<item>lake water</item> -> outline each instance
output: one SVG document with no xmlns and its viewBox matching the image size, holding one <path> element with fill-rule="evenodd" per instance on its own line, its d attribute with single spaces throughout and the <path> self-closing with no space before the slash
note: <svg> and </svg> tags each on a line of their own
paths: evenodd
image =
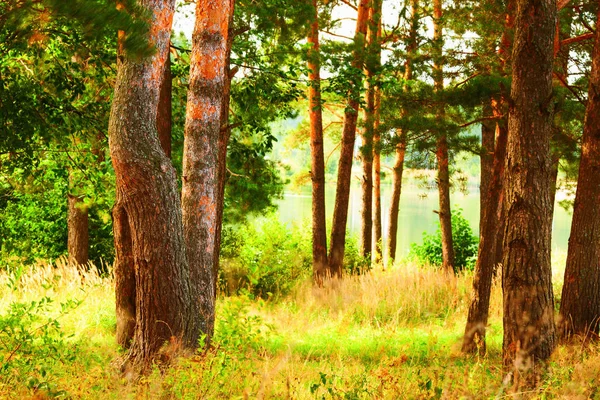
<svg viewBox="0 0 600 400">
<path fill-rule="evenodd" d="M 398 231 L 397 258 L 408 254 L 411 242 L 422 243 L 422 232 L 435 232 L 437 228 L 438 215 L 432 211 L 438 209 L 438 197 L 437 190 L 427 190 L 411 184 L 403 184 L 398 225 Z M 297 191 L 286 191 L 283 198 L 278 201 L 280 220 L 287 223 L 299 222 L 303 220 L 311 220 L 311 186 L 306 186 Z M 461 208 L 463 216 L 468 220 L 474 233 L 478 233 L 479 215 L 479 194 L 478 187 L 471 187 L 466 195 L 457 191 L 451 193 L 452 209 Z M 571 215 L 556 203 L 553 223 L 552 252 L 566 252 L 571 222 Z M 351 195 L 349 209 L 348 229 L 352 232 L 358 234 L 360 227 L 360 212 L 361 194 L 359 185 L 354 185 L 351 189 Z M 382 186 L 382 218 L 384 242 L 389 221 L 389 206 L 392 188 L 390 184 Z M 330 228 L 335 196 L 335 183 L 328 183 L 326 187 L 326 206 L 328 229 Z"/>
</svg>

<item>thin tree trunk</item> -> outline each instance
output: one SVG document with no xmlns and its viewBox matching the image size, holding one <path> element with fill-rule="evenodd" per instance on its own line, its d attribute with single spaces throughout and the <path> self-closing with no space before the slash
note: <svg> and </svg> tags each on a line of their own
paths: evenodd
<svg viewBox="0 0 600 400">
<path fill-rule="evenodd" d="M 121 54 L 109 124 L 109 143 L 116 179 L 116 203 L 113 211 L 116 255 L 115 274 L 117 317 L 117 341 L 126 345 L 133 331 L 130 360 L 147 365 L 167 340 L 176 341 L 184 347 L 197 347 L 199 332 L 197 294 L 191 282 L 184 244 L 180 202 L 175 171 L 160 145 L 156 124 L 161 80 L 167 55 L 175 2 L 171 0 L 142 0 L 141 5 L 153 12 L 150 28 L 150 39 L 157 49 L 154 55 L 140 61 L 129 58 L 127 54 Z"/>
<path fill-rule="evenodd" d="M 230 8 L 226 54 L 226 59 L 224 69 L 225 83 L 224 81 L 223 96 L 221 111 L 220 134 L 218 144 L 218 161 L 217 178 L 218 182 L 217 215 L 217 219 L 215 235 L 215 246 L 217 250 L 214 254 L 214 265 L 213 272 L 215 277 L 218 277 L 222 236 L 224 206 L 225 188 L 227 180 L 227 151 L 231 130 L 229 117 L 231 82 L 238 68 L 231 69 L 231 50 L 235 36 L 233 30 L 233 21 L 235 4 L 235 0 L 230 0 Z M 217 278 L 214 281 L 214 291 L 215 297 L 217 292 Z"/>
<path fill-rule="evenodd" d="M 496 123 L 495 121 L 483 121 L 481 127 L 481 142 L 480 165 L 480 216 L 479 229 L 480 235 L 483 230 L 484 222 L 484 215 L 489 202 L 488 194 L 492 178 L 492 171 L 494 162 Z M 483 107 L 483 116 L 486 117 L 493 115 L 491 103 L 486 101 Z"/>
<path fill-rule="evenodd" d="M 551 162 L 550 153 L 550 139 L 552 132 L 552 87 L 553 47 L 556 18 L 556 2 L 552 0 L 517 0 L 516 27 L 512 58 L 513 65 L 509 130 L 505 176 L 506 225 L 505 229 L 503 267 L 504 329 L 503 358 L 505 366 L 514 367 L 517 374 L 527 367 L 536 367 L 537 362 L 549 358 L 555 345 L 554 304 L 551 280 L 550 243 L 552 221 L 550 187 Z"/>
<path fill-rule="evenodd" d="M 373 176 L 372 177 L 373 186 L 372 193 L 372 244 L 371 248 L 372 256 L 372 263 L 376 264 L 380 262 L 382 257 L 382 233 L 381 210 L 381 139 L 379 130 L 380 120 L 380 115 L 379 111 L 381 99 L 381 93 L 378 85 L 374 82 L 369 82 L 368 91 L 373 92 L 372 119 L 372 154 L 373 158 L 372 169 Z M 382 0 L 373 0 L 371 6 L 371 12 L 368 30 L 368 40 L 370 49 L 368 55 L 372 60 L 373 68 L 367 68 L 371 81 L 379 72 L 381 61 L 381 47 L 380 40 L 382 27 L 381 24 Z M 370 99 L 372 95 L 368 94 L 366 98 Z"/>
<path fill-rule="evenodd" d="M 600 201 L 600 30 L 596 29 L 595 45 L 593 50 L 588 99 L 583 133 L 581 158 L 566 265 L 560 312 L 559 326 L 561 335 L 566 338 L 574 334 L 587 337 L 591 334 L 598 334 L 600 323 L 600 211 L 599 207 Z M 600 10 L 596 20 L 600 22 Z"/>
<path fill-rule="evenodd" d="M 171 158 L 172 138 L 172 79 L 170 53 L 166 59 L 160 90 L 157 120 L 157 126 L 160 143 L 163 150 L 168 158 Z"/>
<path fill-rule="evenodd" d="M 311 168 L 312 190 L 312 230 L 313 252 L 313 276 L 316 283 L 321 285 L 327 274 L 327 251 L 325 193 L 325 167 L 323 141 L 323 133 L 320 84 L 320 66 L 318 8 L 317 1 L 313 0 L 314 14 L 308 38 L 308 42 L 311 46 L 308 53 L 309 84 L 309 111 L 311 131 Z"/>
<path fill-rule="evenodd" d="M 508 131 L 507 121 L 504 110 L 506 105 L 505 95 L 501 94 L 498 98 L 490 98 L 489 109 L 486 113 L 491 113 L 496 119 L 494 132 L 495 138 L 484 137 L 490 132 L 482 132 L 482 149 L 494 149 L 491 170 L 486 173 L 490 175 L 485 178 L 487 163 L 482 154 L 482 181 L 480 197 L 481 206 L 480 237 L 473 284 L 473 296 L 469 310 L 462 346 L 462 352 L 473 352 L 478 350 L 483 354 L 486 350 L 485 336 L 489 312 L 489 304 L 493 279 L 496 275 L 497 265 L 502 262 L 503 232 L 504 228 L 503 199 L 504 172 Z M 504 31 L 501 37 L 498 55 L 500 62 L 499 75 L 506 76 L 505 69 L 511 44 L 512 31 L 514 27 L 514 4 L 512 0 L 507 4 Z"/>
<path fill-rule="evenodd" d="M 380 115 L 379 111 L 381 102 L 381 93 L 378 87 L 375 93 L 374 125 L 373 148 L 374 152 L 373 157 L 373 253 L 372 262 L 378 265 L 382 260 L 383 246 L 382 235 L 382 220 L 381 197 L 381 136 L 379 131 L 380 121 Z"/>
<path fill-rule="evenodd" d="M 486 349 L 485 336 L 488 319 L 490 296 L 496 258 L 495 248 L 497 243 L 498 216 L 502 206 L 502 195 L 507 139 L 507 129 L 501 129 L 496 142 L 496 147 L 494 152 L 490 183 L 483 199 L 486 204 L 484 208 L 485 212 L 480 225 L 480 238 L 478 250 L 478 256 L 475 268 L 473 287 L 473 297 L 470 307 L 462 345 L 462 352 L 473 352 L 479 349 L 483 354 Z"/>
<path fill-rule="evenodd" d="M 329 262 L 329 275 L 341 277 L 345 247 L 345 238 L 349 201 L 352 165 L 360 95 L 360 86 L 362 82 L 362 77 L 356 75 L 349 89 L 346 110 L 344 116 L 344 123 L 342 135 L 342 141 L 338 171 L 338 176 L 331 234 Z M 357 26 L 354 41 L 358 45 L 353 57 L 352 66 L 357 70 L 362 70 L 363 64 L 362 52 L 364 47 L 368 13 L 368 0 L 360 0 L 358 8 Z"/>
<path fill-rule="evenodd" d="M 454 273 L 454 258 L 455 258 L 453 245 L 450 198 L 449 163 L 449 152 L 447 138 L 445 132 L 438 132 L 437 146 L 436 150 L 437 168 L 437 181 L 439 196 L 439 213 L 442 241 L 442 249 L 443 269 L 448 273 Z M 436 93 L 441 94 L 443 91 L 443 63 L 442 59 L 443 53 L 443 28 L 441 23 L 442 15 L 442 0 L 434 0 L 433 4 L 434 10 L 434 17 L 433 21 L 435 54 L 434 59 L 434 84 Z M 443 122 L 445 113 L 443 104 L 439 104 L 436 117 L 439 123 Z"/>
<path fill-rule="evenodd" d="M 399 208 L 402 186 L 402 180 L 406 147 L 406 133 L 401 129 L 396 129 L 396 136 L 398 141 L 395 147 L 395 162 L 392 175 L 392 192 L 390 206 L 389 222 L 387 240 L 387 264 L 391 265 L 396 256 L 398 222 Z M 406 82 L 412 80 L 413 58 L 417 46 L 418 16 L 419 0 L 411 0 L 411 22 L 409 34 L 407 42 L 407 55 L 405 63 L 404 79 Z M 406 110 L 400 110 L 402 116 L 406 116 Z M 403 90 L 407 91 L 408 87 L 405 85 Z"/>
<path fill-rule="evenodd" d="M 364 109 L 364 128 L 362 131 L 362 144 L 360 151 L 363 167 L 361 183 L 362 195 L 361 212 L 360 255 L 363 257 L 371 257 L 372 252 L 373 214 L 373 156 L 374 150 L 373 146 L 374 128 L 375 100 L 375 86 L 373 81 L 375 76 L 375 72 L 377 67 L 375 58 L 379 55 L 377 34 L 381 16 L 380 5 L 380 0 L 370 0 L 368 4 L 368 12 L 367 35 L 365 66 L 365 89 L 366 87 L 365 100 L 366 106 Z"/>
<path fill-rule="evenodd" d="M 68 255 L 69 263 L 77 266 L 87 264 L 89 260 L 88 255 L 89 246 L 88 213 L 87 208 L 84 206 L 82 197 L 70 194 L 68 194 L 68 214 L 67 218 L 68 242 Z"/>
<path fill-rule="evenodd" d="M 188 259 L 191 267 L 193 284 L 199 288 L 199 302 L 201 322 L 201 329 L 209 343 L 214 331 L 216 274 L 215 261 L 219 252 L 217 245 L 219 187 L 219 140 L 221 136 L 221 118 L 225 85 L 228 78 L 225 73 L 227 57 L 227 43 L 231 6 L 230 0 L 204 0 L 196 2 L 196 20 L 193 34 L 190 75 L 186 115 L 183 164 L 182 204 L 184 233 Z"/>
</svg>

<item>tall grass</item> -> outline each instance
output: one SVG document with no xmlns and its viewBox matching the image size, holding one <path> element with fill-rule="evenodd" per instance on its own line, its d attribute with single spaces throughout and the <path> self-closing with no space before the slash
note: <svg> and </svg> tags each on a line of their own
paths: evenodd
<svg viewBox="0 0 600 400">
<path fill-rule="evenodd" d="M 19 354 L 19 359 L 30 363 L 14 364 L 38 378 L 31 380 L 11 368 L 11 376 L 23 376 L 23 379 L 12 379 L 5 374 L 0 375 L 0 398 L 89 398 L 96 399 L 154 398 L 205 399 L 222 398 L 371 399 L 371 398 L 503 398 L 510 394 L 510 388 L 501 387 L 504 375 L 501 368 L 501 296 L 497 283 L 492 294 L 487 356 L 463 356 L 459 351 L 473 279 L 469 273 L 457 276 L 445 276 L 436 268 L 401 262 L 389 271 L 375 270 L 360 276 L 328 282 L 324 288 L 316 288 L 307 280 L 288 295 L 275 300 L 263 300 L 249 295 L 219 297 L 214 347 L 202 350 L 192 357 L 175 359 L 168 364 L 157 364 L 149 376 L 135 377 L 121 374 L 119 361 L 120 351 L 114 343 L 114 296 L 111 278 L 85 272 L 62 261 L 54 265 L 39 266 L 22 274 L 0 272 L 0 332 L 14 304 L 27 304 L 46 297 L 53 301 L 28 328 L 37 338 L 16 351 L 35 349 L 39 353 Z M 600 350 L 597 345 L 582 346 L 581 344 L 558 347 L 537 390 L 515 396 L 523 398 L 600 398 Z M 59 321 L 58 331 L 48 333 L 59 339 L 51 343 L 59 348 L 54 352 L 45 350 L 50 357 L 58 357 L 55 363 L 39 359 L 28 360 L 31 354 L 40 354 L 45 337 L 36 329 L 49 318 Z M 6 363 L 15 349 L 2 347 L 0 362 Z M 60 303 L 75 302 L 65 313 Z"/>
</svg>

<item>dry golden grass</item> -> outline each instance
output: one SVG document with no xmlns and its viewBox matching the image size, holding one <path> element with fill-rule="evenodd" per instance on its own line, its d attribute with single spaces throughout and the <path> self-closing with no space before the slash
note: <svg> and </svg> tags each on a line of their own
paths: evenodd
<svg viewBox="0 0 600 400">
<path fill-rule="evenodd" d="M 494 287 L 488 333 L 488 354 L 484 356 L 464 356 L 459 350 L 473 280 L 470 274 L 448 277 L 433 268 L 404 263 L 386 271 L 376 270 L 368 274 L 330 282 L 323 288 L 315 288 L 308 282 L 300 285 L 293 294 L 277 302 L 254 300 L 246 296 L 218 299 L 216 346 L 204 355 L 177 359 L 169 365 L 157 366 L 150 375 L 139 378 L 121 375 L 118 362 L 119 353 L 114 343 L 114 296 L 111 279 L 78 270 L 63 263 L 52 266 L 42 266 L 21 276 L 17 290 L 8 290 L 9 274 L 0 273 L 0 316 L 16 301 L 25 302 L 47 296 L 55 299 L 55 304 L 72 299 L 83 301 L 78 307 L 60 318 L 64 332 L 75 334 L 66 344 L 76 350 L 76 358 L 50 371 L 49 380 L 52 390 L 31 388 L 24 384 L 8 386 L 0 384 L 0 398 L 43 398 L 60 390 L 65 398 L 108 399 L 168 399 L 229 398 L 358 399 L 438 398 L 452 399 L 517 398 L 564 398 L 573 399 L 600 398 L 600 350 L 597 345 L 583 346 L 579 343 L 558 347 L 537 390 L 511 395 L 502 387 L 501 352 L 501 296 L 498 284 Z M 1 361 L 8 356 L 0 353 Z"/>
</svg>

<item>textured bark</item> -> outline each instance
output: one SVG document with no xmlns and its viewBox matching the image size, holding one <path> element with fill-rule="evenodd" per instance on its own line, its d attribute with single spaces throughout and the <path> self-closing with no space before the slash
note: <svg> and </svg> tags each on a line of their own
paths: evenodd
<svg viewBox="0 0 600 400">
<path fill-rule="evenodd" d="M 214 266 L 219 252 L 216 235 L 219 216 L 218 210 L 219 192 L 219 142 L 221 135 L 221 117 L 225 84 L 228 79 L 225 70 L 227 59 L 227 43 L 231 0 L 203 0 L 196 3 L 196 20 L 192 40 L 190 76 L 186 114 L 184 146 L 182 196 L 183 226 L 188 259 L 192 273 L 192 281 L 198 288 L 201 323 L 201 329 L 209 342 L 214 330 L 216 273 Z"/>
<path fill-rule="evenodd" d="M 347 104 L 345 113 L 337 181 L 330 246 L 329 265 L 329 275 L 341 277 L 345 247 L 345 238 L 349 201 L 351 178 L 351 173 L 357 122 L 360 93 L 359 89 L 363 78 L 357 75 L 351 84 L 348 94 Z M 362 50 L 364 46 L 368 13 L 368 0 L 360 0 L 358 7 L 358 15 L 354 41 L 359 45 L 353 56 L 352 66 L 357 70 L 362 70 L 363 64 Z"/>
<path fill-rule="evenodd" d="M 375 93 L 374 125 L 373 148 L 373 242 L 372 263 L 379 264 L 382 260 L 383 241 L 382 240 L 382 220 L 381 197 L 381 138 L 379 130 L 380 122 L 380 115 L 379 111 L 381 102 L 381 93 L 378 87 Z"/>
<path fill-rule="evenodd" d="M 494 153 L 496 126 L 496 121 L 483 121 L 481 127 L 481 142 L 480 165 L 480 215 L 479 232 L 481 233 L 483 229 L 485 211 L 489 203 L 488 195 L 491 181 L 492 179 L 492 170 L 494 162 Z M 488 101 L 483 107 L 483 116 L 485 117 L 492 116 L 493 113 L 491 104 Z"/>
<path fill-rule="evenodd" d="M 309 84 L 309 110 L 311 133 L 311 168 L 312 190 L 312 233 L 313 255 L 313 274 L 315 282 L 320 285 L 327 276 L 327 249 L 325 195 L 325 167 L 323 141 L 322 108 L 321 108 L 319 34 L 318 12 L 317 1 L 313 0 L 314 14 L 308 38 L 308 42 L 311 46 L 308 53 Z"/>
<path fill-rule="evenodd" d="M 395 131 L 398 141 L 395 147 L 395 162 L 392 174 L 392 192 L 390 204 L 390 208 L 387 245 L 387 262 L 390 266 L 396 256 L 398 222 L 399 208 L 402 186 L 402 180 L 406 147 L 406 134 L 401 128 Z M 418 16 L 419 0 L 411 0 L 411 22 L 409 34 L 407 42 L 407 56 L 405 62 L 404 80 L 408 81 L 412 80 L 413 70 L 413 61 L 414 53 L 417 47 Z M 401 110 L 402 117 L 406 115 L 406 110 Z M 409 88 L 405 85 L 404 89 L 405 91 Z"/>
<path fill-rule="evenodd" d="M 365 73 L 366 77 L 365 84 L 366 89 L 365 98 L 366 107 L 364 109 L 364 128 L 361 135 L 362 141 L 362 145 L 360 151 L 363 168 L 361 182 L 361 224 L 359 252 L 362 257 L 370 257 L 372 252 L 373 214 L 373 147 L 374 125 L 375 103 L 375 85 L 373 81 L 377 67 L 376 63 L 376 59 L 379 55 L 379 46 L 377 37 L 378 27 L 381 19 L 380 0 L 370 0 L 368 4 L 368 13 L 365 67 Z"/>
<path fill-rule="evenodd" d="M 580 167 L 569 242 L 560 313 L 560 334 L 565 337 L 575 334 L 587 337 L 591 333 L 598 335 L 600 320 L 600 210 L 598 206 L 600 202 L 600 30 L 596 29 L 595 45 L 592 56 L 592 66 L 582 145 Z M 596 21 L 600 20 L 600 12 Z"/>
<path fill-rule="evenodd" d="M 445 132 L 438 132 L 438 136 L 436 146 L 437 174 L 437 182 L 439 197 L 439 214 L 442 242 L 442 250 L 443 268 L 446 273 L 454 273 L 454 252 L 452 234 L 451 209 L 450 200 L 449 162 L 447 136 Z M 433 4 L 434 14 L 433 22 L 435 51 L 434 60 L 434 71 L 433 69 L 435 91 L 440 94 L 443 90 L 443 68 L 442 53 L 443 49 L 442 0 L 434 0 Z M 439 122 L 443 121 L 445 113 L 443 104 L 439 104 L 436 117 Z"/>
<path fill-rule="evenodd" d="M 175 171 L 160 145 L 156 123 L 161 80 L 167 55 L 174 7 L 174 0 L 145 0 L 140 3 L 151 11 L 150 38 L 156 48 L 156 54 L 140 61 L 121 54 L 109 124 L 109 144 L 116 177 L 117 201 L 114 208 L 116 261 L 115 272 L 117 319 L 117 341 L 127 344 L 133 329 L 130 357 L 132 361 L 147 364 L 166 341 L 176 342 L 185 348 L 197 347 L 199 332 L 197 294 L 192 284 L 184 246 L 180 202 Z"/>
<path fill-rule="evenodd" d="M 87 208 L 83 205 L 83 201 L 82 197 L 68 194 L 68 214 L 67 218 L 68 238 L 68 255 L 69 263 L 77 266 L 88 264 L 89 237 L 88 224 L 88 213 Z"/>
<path fill-rule="evenodd" d="M 547 360 L 555 346 L 554 303 L 551 280 L 550 245 L 552 219 L 551 210 L 550 176 L 551 172 L 550 139 L 552 132 L 552 85 L 553 47 L 556 18 L 556 2 L 552 0 L 517 0 L 516 26 L 512 58 L 513 64 L 511 96 L 504 193 L 506 220 L 504 243 L 503 272 L 504 326 L 503 357 L 505 366 L 514 367 L 516 373 L 535 367 L 538 360 Z"/>
<path fill-rule="evenodd" d="M 480 229 L 478 256 L 475 268 L 473 287 L 473 296 L 469 310 L 462 346 L 462 352 L 471 352 L 479 350 L 484 353 L 486 349 L 485 336 L 488 319 L 490 295 L 496 260 L 497 231 L 502 209 L 502 194 L 504 175 L 504 169 L 507 141 L 507 129 L 499 129 L 499 134 L 496 141 L 496 146 L 493 157 L 493 163 L 490 182 L 482 200 L 486 203 L 485 210 Z"/>
<path fill-rule="evenodd" d="M 162 79 L 159 95 L 159 101 L 157 115 L 157 126 L 160 143 L 163 150 L 168 158 L 171 158 L 172 138 L 172 81 L 170 56 L 168 55 L 166 59 Z"/>
<path fill-rule="evenodd" d="M 503 199 L 504 172 L 508 131 L 507 120 L 505 116 L 506 98 L 502 95 L 497 98 L 490 98 L 489 107 L 484 106 L 485 114 L 492 114 L 497 122 L 493 124 L 495 137 L 489 138 L 487 130 L 492 127 L 482 125 L 482 147 L 484 151 L 482 155 L 482 179 L 480 198 L 481 208 L 478 255 L 475 270 L 473 285 L 473 296 L 470 306 L 462 346 L 462 352 L 473 352 L 478 350 L 483 354 L 486 350 L 485 336 L 489 312 L 489 304 L 493 279 L 495 277 L 498 264 L 502 262 L 503 232 L 504 228 Z M 514 1 L 509 1 L 506 8 L 505 27 L 500 40 L 501 44 L 497 52 L 500 63 L 499 74 L 505 76 L 507 56 L 511 46 L 512 31 L 514 27 Z M 491 168 L 484 158 L 488 153 L 487 149 L 494 149 L 491 159 L 492 163 Z M 489 167 L 491 171 L 484 171 Z"/>
<path fill-rule="evenodd" d="M 224 74 L 225 78 L 221 108 L 221 130 L 218 143 L 218 167 L 217 174 L 218 185 L 217 210 L 217 217 L 215 237 L 215 246 L 217 250 L 214 254 L 214 265 L 213 272 L 215 277 L 218 277 L 223 220 L 227 164 L 227 151 L 231 130 L 229 123 L 230 91 L 231 87 L 231 81 L 237 70 L 231 69 L 231 51 L 234 38 L 233 29 L 233 18 L 234 14 L 235 0 L 230 0 L 230 9 L 228 27 L 228 31 L 226 54 L 226 59 L 224 67 Z M 214 291 L 215 297 L 217 292 L 217 279 L 214 280 Z"/>
</svg>

